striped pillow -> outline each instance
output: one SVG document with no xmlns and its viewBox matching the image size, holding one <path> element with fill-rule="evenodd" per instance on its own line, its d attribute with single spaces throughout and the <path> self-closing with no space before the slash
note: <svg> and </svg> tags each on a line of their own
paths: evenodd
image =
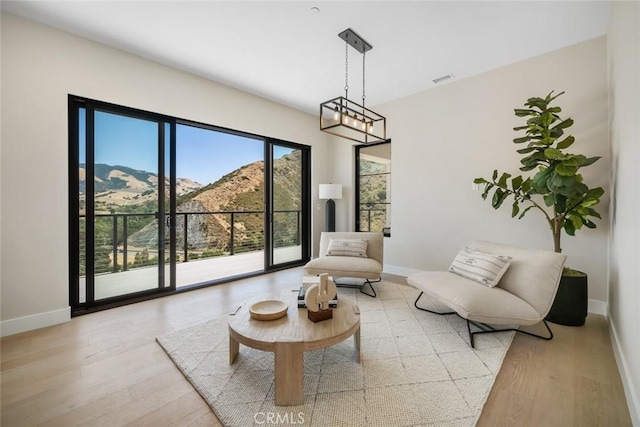
<svg viewBox="0 0 640 427">
<path fill-rule="evenodd" d="M 345 256 L 367 258 L 367 252 L 368 240 L 364 239 L 330 239 L 326 255 L 327 256 Z"/>
<path fill-rule="evenodd" d="M 477 282 L 488 287 L 493 287 L 497 285 L 500 279 L 509 266 L 512 259 L 510 256 L 503 256 L 490 254 L 475 250 L 466 247 L 458 253 L 453 262 L 449 268 L 449 272 L 453 273 Z"/>
</svg>

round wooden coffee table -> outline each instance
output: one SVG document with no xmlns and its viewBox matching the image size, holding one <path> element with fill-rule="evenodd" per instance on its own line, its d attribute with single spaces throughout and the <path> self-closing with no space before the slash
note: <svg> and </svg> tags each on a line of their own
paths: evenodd
<svg viewBox="0 0 640 427">
<path fill-rule="evenodd" d="M 354 339 L 356 362 L 360 363 L 360 314 L 358 306 L 346 299 L 340 299 L 337 308 L 333 308 L 333 319 L 314 323 L 307 318 L 307 309 L 297 307 L 297 291 L 284 291 L 278 294 L 265 295 L 246 302 L 236 313 L 229 316 L 229 362 L 233 364 L 239 352 L 240 343 L 252 348 L 275 353 L 275 404 L 279 406 L 290 406 L 299 405 L 304 402 L 303 387 L 304 370 L 303 361 L 303 352 L 331 346 L 343 341 L 353 335 Z M 253 303 L 271 299 L 278 299 L 284 301 L 289 305 L 286 316 L 279 319 L 266 321 L 255 320 L 250 317 L 249 308 Z"/>
</svg>

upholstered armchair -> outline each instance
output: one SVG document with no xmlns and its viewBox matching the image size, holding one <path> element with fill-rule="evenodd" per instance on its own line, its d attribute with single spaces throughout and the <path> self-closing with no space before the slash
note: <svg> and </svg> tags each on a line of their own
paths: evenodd
<svg viewBox="0 0 640 427">
<path fill-rule="evenodd" d="M 408 284 L 422 291 L 415 302 L 415 308 L 437 314 L 456 314 L 466 320 L 471 346 L 474 347 L 474 335 L 479 334 L 506 331 L 511 330 L 549 340 L 553 338 L 553 334 L 545 319 L 553 303 L 562 273 L 566 256 L 558 253 L 524 248 L 482 241 L 475 241 L 458 254 L 448 271 L 432 271 L 418 273 L 407 277 Z M 418 302 L 424 293 L 453 311 L 438 312 L 432 307 L 419 307 Z M 513 326 L 535 325 L 541 322 L 545 324 L 549 336 L 542 336 L 521 330 Z M 471 324 L 480 329 L 472 332 Z M 495 329 L 495 325 L 509 326 Z"/>
<path fill-rule="evenodd" d="M 320 239 L 319 252 L 319 257 L 311 260 L 305 265 L 304 270 L 307 275 L 317 275 L 323 273 L 327 273 L 332 276 L 337 286 L 355 287 L 359 288 L 361 292 L 373 297 L 377 295 L 372 284 L 380 281 L 383 267 L 383 234 L 371 232 L 323 232 Z M 364 279 L 363 284 L 353 285 L 338 282 L 338 278 L 353 278 Z M 364 292 L 365 284 L 369 287 L 372 292 Z"/>
</svg>

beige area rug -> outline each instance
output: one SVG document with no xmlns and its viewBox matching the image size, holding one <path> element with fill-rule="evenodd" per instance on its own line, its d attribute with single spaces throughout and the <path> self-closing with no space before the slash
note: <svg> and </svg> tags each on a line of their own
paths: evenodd
<svg viewBox="0 0 640 427">
<path fill-rule="evenodd" d="M 230 366 L 228 360 L 228 320 L 227 316 L 156 338 L 160 345 L 210 406 L 223 424 L 228 427 L 259 425 L 348 426 L 472 426 L 476 424 L 514 334 L 510 332 L 476 335 L 476 349 L 470 348 L 465 322 L 457 316 L 440 316 L 417 310 L 413 304 L 419 292 L 407 286 L 384 282 L 375 285 L 379 297 L 371 298 L 353 289 L 339 288 L 339 298 L 355 299 L 361 310 L 361 364 L 355 363 L 353 338 L 325 349 L 304 353 L 304 406 L 284 407 L 274 405 L 274 354 L 241 346 L 237 362 Z M 429 301 L 423 296 L 421 304 Z"/>
</svg>

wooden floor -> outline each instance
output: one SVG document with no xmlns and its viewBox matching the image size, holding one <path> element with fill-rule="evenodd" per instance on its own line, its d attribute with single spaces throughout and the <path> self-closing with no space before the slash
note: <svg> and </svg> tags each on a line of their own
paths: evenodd
<svg viewBox="0 0 640 427">
<path fill-rule="evenodd" d="M 298 268 L 77 317 L 64 324 L 3 338 L 1 342 L 1 426 L 49 425 L 54 426 L 90 425 L 95 426 L 216 426 L 220 424 L 207 405 L 155 342 L 155 337 L 223 314 L 257 292 L 291 289 L 299 285 L 303 271 Z M 549 342 L 521 335 L 515 337 L 480 420 L 478 426 L 631 426 L 630 419 L 611 347 L 607 323 L 603 317 L 590 315 L 585 327 L 575 328 L 552 325 L 556 337 Z"/>
</svg>

